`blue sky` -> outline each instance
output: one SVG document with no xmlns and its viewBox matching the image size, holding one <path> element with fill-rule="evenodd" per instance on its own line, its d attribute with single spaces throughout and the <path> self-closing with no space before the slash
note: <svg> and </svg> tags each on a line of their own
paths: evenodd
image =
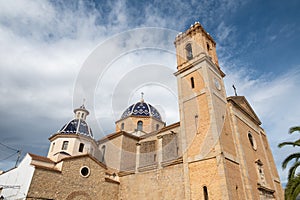
<svg viewBox="0 0 300 200">
<path fill-rule="evenodd" d="M 159 1 L 31 1 L 28 0 L 16 1 L 0 0 L 0 111 L 2 115 L 0 141 L 23 152 L 30 152 L 45 156 L 49 145 L 47 138 L 73 117 L 72 109 L 82 103 L 74 100 L 74 87 L 86 59 L 97 47 L 117 34 L 137 28 L 146 27 L 166 28 L 178 32 L 183 32 L 196 21 L 200 22 L 216 41 L 220 65 L 227 75 L 225 81 L 228 96 L 233 95 L 232 84 L 236 85 L 239 95 L 245 95 L 263 123 L 263 127 L 267 132 L 277 166 L 283 183 L 285 182 L 287 173 L 281 170 L 280 163 L 293 149 L 278 149 L 277 144 L 285 140 L 292 140 L 298 136 L 287 135 L 288 128 L 300 124 L 299 88 L 300 84 L 300 29 L 300 2 L 296 0 L 283 1 L 275 0 L 216 0 L 184 1 L 171 0 Z M 109 101 L 114 94 L 99 81 L 102 87 L 98 87 L 94 113 L 102 123 L 102 129 L 94 128 L 96 138 L 113 131 L 116 117 L 111 117 L 111 108 L 118 108 L 113 115 L 118 117 L 127 104 L 137 101 L 141 90 L 146 91 L 145 99 L 161 108 L 168 124 L 178 120 L 177 105 L 168 104 L 166 100 L 170 97 L 176 99 L 176 93 L 157 97 L 156 92 L 165 93 L 157 86 L 150 88 L 144 85 L 137 86 L 131 93 L 130 98 L 122 98 L 114 103 L 115 107 L 106 106 L 105 102 Z M 126 66 L 160 62 L 175 71 L 176 67 L 174 55 L 152 52 L 133 54 L 114 61 L 114 66 Z M 14 152 L 0 145 L 0 168 L 5 170 L 13 166 L 16 156 L 3 160 Z M 176 85 L 176 80 L 170 79 L 170 85 Z M 115 81 L 102 79 L 108 84 Z M 92 104 L 87 98 L 87 104 Z M 91 120 L 91 124 L 97 123 Z"/>
</svg>

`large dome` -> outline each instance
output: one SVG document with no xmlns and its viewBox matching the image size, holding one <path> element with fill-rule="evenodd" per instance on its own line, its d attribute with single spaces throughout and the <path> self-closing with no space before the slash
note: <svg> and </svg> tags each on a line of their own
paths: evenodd
<svg viewBox="0 0 300 200">
<path fill-rule="evenodd" d="M 143 100 L 134 104 L 133 104 L 126 109 L 123 113 L 121 117 L 121 119 L 123 119 L 129 116 L 146 116 L 153 117 L 161 121 L 162 121 L 161 115 L 160 114 L 155 107 L 154 108 L 151 104 L 144 102 Z"/>
<path fill-rule="evenodd" d="M 91 137 L 92 138 L 93 138 L 93 134 L 91 129 L 85 121 L 81 119 L 73 119 L 68 123 L 63 126 L 60 130 L 59 133 L 68 134 L 79 134 Z"/>
</svg>

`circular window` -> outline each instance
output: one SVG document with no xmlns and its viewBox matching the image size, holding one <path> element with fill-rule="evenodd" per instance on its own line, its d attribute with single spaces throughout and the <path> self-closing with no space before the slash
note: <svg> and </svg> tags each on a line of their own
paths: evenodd
<svg viewBox="0 0 300 200">
<path fill-rule="evenodd" d="M 248 138 L 251 145 L 254 150 L 258 149 L 257 148 L 256 142 L 254 138 L 251 133 L 252 132 L 248 132 Z"/>
<path fill-rule="evenodd" d="M 84 177 L 88 177 L 90 174 L 90 169 L 87 167 L 85 166 L 80 169 L 80 174 Z"/>
</svg>

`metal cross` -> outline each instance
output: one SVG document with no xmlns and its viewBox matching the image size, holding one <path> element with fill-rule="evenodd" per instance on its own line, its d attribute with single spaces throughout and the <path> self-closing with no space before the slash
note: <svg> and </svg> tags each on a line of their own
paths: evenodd
<svg viewBox="0 0 300 200">
<path fill-rule="evenodd" d="M 236 88 L 233 84 L 232 86 L 234 90 L 235 96 L 237 96 L 237 93 Z"/>
</svg>

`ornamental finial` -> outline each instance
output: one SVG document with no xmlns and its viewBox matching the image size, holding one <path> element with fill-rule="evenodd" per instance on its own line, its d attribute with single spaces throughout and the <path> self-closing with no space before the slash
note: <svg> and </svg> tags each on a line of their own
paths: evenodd
<svg viewBox="0 0 300 200">
<path fill-rule="evenodd" d="M 141 92 L 141 102 L 144 102 L 144 94 L 145 93 Z"/>
</svg>

